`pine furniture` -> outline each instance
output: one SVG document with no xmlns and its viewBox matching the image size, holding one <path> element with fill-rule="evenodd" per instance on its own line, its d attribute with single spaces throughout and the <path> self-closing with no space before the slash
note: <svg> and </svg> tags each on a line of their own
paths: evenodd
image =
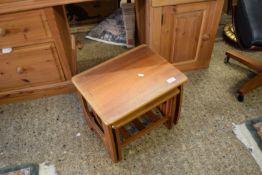
<svg viewBox="0 0 262 175">
<path fill-rule="evenodd" d="M 88 126 L 100 136 L 113 161 L 121 160 L 122 156 L 121 151 L 122 147 L 162 124 L 164 124 L 170 129 L 174 123 L 177 123 L 179 117 L 182 100 L 183 88 L 184 83 L 187 81 L 187 77 L 163 58 L 155 53 L 144 44 L 136 48 L 99 65 L 91 69 L 77 75 L 73 77 L 72 81 L 80 93 L 80 97 Z"/>
<path fill-rule="evenodd" d="M 74 37 L 70 35 L 67 19 L 63 5 L 70 3 L 87 2 L 96 0 L 10 0 L 1 0 L 0 3 L 0 104 L 12 102 L 19 100 L 29 99 L 68 92 L 75 91 L 70 78 L 76 73 L 76 58 Z"/>
<path fill-rule="evenodd" d="M 140 33 L 140 37 L 144 43 L 148 44 L 151 48 L 172 63 L 179 69 L 183 71 L 193 70 L 194 69 L 207 68 L 209 65 L 216 35 L 217 30 L 223 7 L 224 0 L 146 0 L 139 2 L 138 11 L 140 12 L 138 17 L 140 22 L 140 32 L 144 30 L 146 34 Z"/>
<path fill-rule="evenodd" d="M 0 60 L 0 103 L 6 103 L 24 99 L 28 99 L 55 94 L 75 90 L 70 80 L 76 69 L 75 65 L 75 55 L 74 40 L 70 35 L 67 24 L 63 7 L 59 6 L 54 7 L 46 1 L 36 1 L 33 4 L 32 1 L 22 0 L 18 1 L 14 0 L 5 0 L 0 2 Z"/>
<path fill-rule="evenodd" d="M 71 3 L 98 1 L 99 0 L 0 0 L 0 7 L 0 104 L 35 98 L 62 93 L 75 91 L 70 78 L 76 73 L 76 59 L 74 38 L 70 36 L 69 30 L 63 5 Z M 223 0 L 135 0 L 136 6 L 137 31 L 139 42 L 148 44 L 151 48 L 177 67 L 183 71 L 208 67 L 214 42 L 216 32 L 223 4 Z"/>
</svg>

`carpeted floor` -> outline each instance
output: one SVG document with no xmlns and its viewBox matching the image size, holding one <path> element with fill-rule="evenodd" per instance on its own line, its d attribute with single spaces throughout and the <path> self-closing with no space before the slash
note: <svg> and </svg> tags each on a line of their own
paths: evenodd
<svg viewBox="0 0 262 175">
<path fill-rule="evenodd" d="M 181 118 L 178 124 L 169 132 L 164 126 L 157 129 L 126 147 L 123 151 L 125 160 L 115 164 L 111 160 L 98 137 L 86 126 L 76 93 L 68 94 L 19 103 L 0 106 L 0 167 L 20 163 L 39 163 L 47 161 L 56 165 L 59 175 L 136 174 L 199 174 L 203 175 L 232 174 L 244 175 L 249 174 L 256 175 L 261 174 L 258 167 L 248 151 L 235 137 L 231 130 L 232 122 L 238 123 L 262 115 L 262 87 L 247 95 L 244 103 L 237 102 L 234 95 L 238 85 L 246 79 L 250 72 L 234 63 L 227 65 L 223 63 L 225 50 L 231 48 L 223 42 L 216 42 L 209 69 L 190 72 L 186 73 L 190 79 L 185 88 L 184 100 Z M 111 56 L 112 51 L 117 54 L 125 49 L 103 45 L 99 52 L 97 43 L 91 42 L 79 52 L 80 68 L 81 70 L 94 64 L 82 59 L 96 57 L 95 63 L 103 61 L 106 57 Z M 258 58 L 262 57 L 262 53 L 250 53 Z"/>
</svg>

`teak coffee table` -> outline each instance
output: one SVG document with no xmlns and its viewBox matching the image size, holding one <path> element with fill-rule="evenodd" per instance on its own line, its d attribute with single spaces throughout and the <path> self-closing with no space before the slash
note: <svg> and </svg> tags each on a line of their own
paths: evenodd
<svg viewBox="0 0 262 175">
<path fill-rule="evenodd" d="M 74 84 L 77 88 L 81 95 L 81 100 L 88 126 L 98 134 L 101 138 L 112 159 L 116 162 L 122 158 L 121 149 L 124 146 L 153 129 L 163 124 L 169 129 L 178 121 L 182 99 L 183 85 L 187 80 L 186 76 L 173 66 L 146 46 L 144 45 L 138 47 L 86 71 L 75 76 L 72 80 Z"/>
</svg>

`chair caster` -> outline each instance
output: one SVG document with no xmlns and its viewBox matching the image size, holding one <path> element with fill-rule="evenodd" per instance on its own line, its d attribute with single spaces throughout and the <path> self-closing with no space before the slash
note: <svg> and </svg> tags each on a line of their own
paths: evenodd
<svg viewBox="0 0 262 175">
<path fill-rule="evenodd" d="M 226 64 L 229 63 L 230 57 L 227 56 L 224 60 L 225 65 Z"/>
<path fill-rule="evenodd" d="M 238 94 L 237 98 L 239 102 L 243 102 L 244 100 L 244 95 Z"/>
</svg>

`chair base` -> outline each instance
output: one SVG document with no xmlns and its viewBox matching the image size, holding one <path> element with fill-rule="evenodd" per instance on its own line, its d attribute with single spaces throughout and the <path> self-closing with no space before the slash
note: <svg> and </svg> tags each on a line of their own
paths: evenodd
<svg viewBox="0 0 262 175">
<path fill-rule="evenodd" d="M 259 61 L 246 56 L 242 55 L 235 51 L 230 51 L 226 52 L 226 57 L 224 61 L 226 63 L 228 63 L 230 58 L 234 59 L 241 63 L 258 72 L 256 76 L 245 83 L 239 88 L 238 93 L 238 98 L 237 96 L 238 101 L 243 102 L 244 100 L 244 95 L 255 89 L 260 86 L 262 86 L 262 61 Z"/>
</svg>

